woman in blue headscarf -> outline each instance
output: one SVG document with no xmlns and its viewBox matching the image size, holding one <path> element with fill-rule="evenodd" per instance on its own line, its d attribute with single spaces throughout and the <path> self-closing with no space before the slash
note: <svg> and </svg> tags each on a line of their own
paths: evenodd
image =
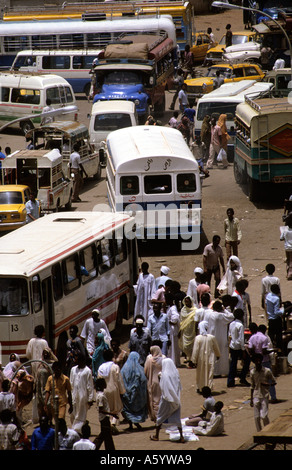
<svg viewBox="0 0 292 470">
<path fill-rule="evenodd" d="M 103 355 L 104 351 L 110 348 L 109 347 L 105 342 L 103 332 L 98 332 L 98 333 L 95 338 L 95 348 L 94 352 L 92 356 L 92 368 L 93 378 L 96 379 L 97 377 L 98 368 L 105 362 Z"/>
<path fill-rule="evenodd" d="M 122 397 L 123 405 L 123 409 L 122 414 L 129 423 L 129 431 L 133 431 L 133 423 L 140 431 L 141 427 L 140 424 L 146 420 L 148 414 L 147 399 L 147 379 L 145 375 L 143 367 L 139 363 L 139 354 L 134 351 L 130 353 L 128 358 L 121 371 L 121 374 L 123 379 L 126 392 Z"/>
</svg>

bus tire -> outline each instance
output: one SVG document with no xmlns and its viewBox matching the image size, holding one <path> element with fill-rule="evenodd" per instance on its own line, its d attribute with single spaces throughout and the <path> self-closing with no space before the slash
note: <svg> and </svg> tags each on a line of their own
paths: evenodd
<svg viewBox="0 0 292 470">
<path fill-rule="evenodd" d="M 253 202 L 259 202 L 260 198 L 260 193 L 261 185 L 259 181 L 257 181 L 250 177 L 249 176 L 247 180 L 248 196 L 250 201 Z"/>
<path fill-rule="evenodd" d="M 239 169 L 239 168 L 236 162 L 234 162 L 233 167 L 234 177 L 237 184 L 242 184 L 244 179 L 243 174 Z"/>
<path fill-rule="evenodd" d="M 24 121 L 20 123 L 20 127 L 24 135 L 32 129 L 34 128 L 34 127 L 31 121 Z"/>
</svg>

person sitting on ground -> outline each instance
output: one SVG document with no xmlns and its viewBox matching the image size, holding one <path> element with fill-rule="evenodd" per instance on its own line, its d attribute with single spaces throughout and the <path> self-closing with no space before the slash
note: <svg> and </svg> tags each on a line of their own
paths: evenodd
<svg viewBox="0 0 292 470">
<path fill-rule="evenodd" d="M 213 436 L 221 435 L 224 431 L 224 417 L 222 411 L 221 411 L 224 405 L 222 401 L 217 401 L 214 406 L 214 411 L 211 416 L 210 421 L 200 421 L 198 426 L 193 427 L 193 432 L 198 435 Z"/>
<path fill-rule="evenodd" d="M 185 420 L 185 425 L 188 426 L 198 426 L 200 421 L 209 421 L 210 419 L 210 414 L 214 412 L 215 400 L 212 394 L 210 387 L 206 386 L 202 387 L 202 395 L 204 398 L 203 409 L 201 413 L 199 414 L 190 415 L 186 421 Z"/>
</svg>

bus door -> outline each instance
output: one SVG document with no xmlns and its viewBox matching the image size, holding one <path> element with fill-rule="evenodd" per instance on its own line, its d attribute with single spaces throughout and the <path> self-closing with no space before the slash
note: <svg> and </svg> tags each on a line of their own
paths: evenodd
<svg viewBox="0 0 292 470">
<path fill-rule="evenodd" d="M 43 305 L 44 317 L 45 335 L 49 345 L 53 350 L 55 346 L 54 341 L 54 333 L 55 317 L 52 286 L 51 276 L 42 280 L 42 287 Z"/>
<path fill-rule="evenodd" d="M 16 163 L 17 179 L 17 183 L 23 185 L 27 185 L 30 189 L 36 193 L 38 188 L 37 181 L 37 158 L 18 158 Z"/>
</svg>

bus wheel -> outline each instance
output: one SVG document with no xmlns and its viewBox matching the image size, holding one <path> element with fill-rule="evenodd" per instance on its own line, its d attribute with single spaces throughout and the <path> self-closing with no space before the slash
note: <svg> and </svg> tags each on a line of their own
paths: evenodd
<svg viewBox="0 0 292 470">
<path fill-rule="evenodd" d="M 258 202 L 260 199 L 260 193 L 261 185 L 259 181 L 257 181 L 250 177 L 249 176 L 247 180 L 248 194 L 249 200 L 252 202 Z"/>
<path fill-rule="evenodd" d="M 33 123 L 32 125 L 31 121 L 23 121 L 25 122 L 21 122 L 20 125 L 22 131 L 24 135 L 32 129 L 34 128 Z"/>
<path fill-rule="evenodd" d="M 243 173 L 240 171 L 238 166 L 236 162 L 234 162 L 233 167 L 234 177 L 237 184 L 242 184 L 244 179 Z"/>
</svg>

